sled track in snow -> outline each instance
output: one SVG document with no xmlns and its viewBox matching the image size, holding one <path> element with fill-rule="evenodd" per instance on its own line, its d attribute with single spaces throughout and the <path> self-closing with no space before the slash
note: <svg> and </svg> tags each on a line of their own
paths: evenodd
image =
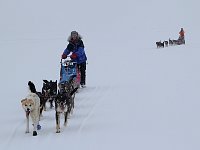
<svg viewBox="0 0 200 150">
<path fill-rule="evenodd" d="M 82 90 L 84 91 L 80 91 L 80 94 L 78 93 L 75 100 L 75 110 L 73 111 L 77 112 L 73 117 L 72 119 L 79 119 L 79 124 L 77 129 L 77 133 L 81 135 L 82 129 L 83 131 L 86 124 L 86 123 L 94 113 L 94 111 L 97 105 L 103 101 L 103 97 L 107 96 L 110 90 L 110 87 L 88 87 L 85 89 Z M 78 113 L 84 113 L 81 118 L 76 115 Z M 83 108 L 84 110 L 84 111 L 82 110 Z"/>
<path fill-rule="evenodd" d="M 8 149 L 12 143 L 12 141 L 16 138 L 17 138 L 16 134 L 17 136 L 17 132 L 21 125 L 22 127 L 23 125 L 25 122 L 26 121 L 21 121 L 19 122 L 18 123 L 13 130 L 12 134 L 10 135 L 4 147 L 4 149 Z M 24 132 L 25 134 L 25 129 Z"/>
<path fill-rule="evenodd" d="M 94 87 L 88 87 L 78 90 L 80 91 L 76 94 L 75 101 L 75 105 L 74 112 L 68 121 L 68 123 L 67 127 L 63 127 L 63 117 L 62 115 L 61 122 L 61 133 L 57 135 L 55 128 L 55 111 L 54 109 L 45 111 L 41 119 L 40 124 L 42 125 L 42 129 L 38 132 L 38 137 L 36 137 L 36 138 L 38 142 L 42 140 L 44 142 L 48 142 L 48 139 L 53 136 L 67 136 L 69 139 L 71 135 L 72 136 L 80 137 L 79 135 L 87 129 L 90 122 L 90 118 L 95 114 L 95 110 L 97 106 L 103 102 L 105 97 L 107 96 L 111 89 L 111 87 L 107 86 L 105 87 L 98 86 Z M 6 140 L 3 147 L 5 149 L 9 149 L 12 147 L 12 143 L 15 143 L 17 139 L 21 138 L 22 142 L 24 138 L 32 138 L 32 127 L 30 122 L 30 133 L 26 134 L 25 133 L 25 127 L 26 122 L 24 117 L 19 118 L 23 118 L 23 120 L 18 120 L 17 124 L 13 122 L 15 125 L 6 139 Z M 23 116 L 23 112 L 21 115 Z"/>
</svg>

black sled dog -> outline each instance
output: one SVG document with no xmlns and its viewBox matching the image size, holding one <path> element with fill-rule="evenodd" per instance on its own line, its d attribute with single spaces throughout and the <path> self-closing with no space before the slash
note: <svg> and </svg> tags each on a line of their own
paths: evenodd
<svg viewBox="0 0 200 150">
<path fill-rule="evenodd" d="M 64 126 L 68 125 L 67 124 L 68 115 L 69 115 L 72 108 L 72 98 L 73 100 L 72 96 L 77 90 L 79 88 L 76 88 L 69 93 L 66 92 L 58 93 L 56 97 L 55 103 L 55 107 L 56 115 L 55 113 L 56 119 L 56 133 L 60 133 L 60 117 L 61 113 L 64 113 Z"/>
</svg>

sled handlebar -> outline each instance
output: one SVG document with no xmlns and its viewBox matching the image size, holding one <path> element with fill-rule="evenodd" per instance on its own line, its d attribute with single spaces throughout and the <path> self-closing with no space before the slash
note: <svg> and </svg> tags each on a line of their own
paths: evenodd
<svg viewBox="0 0 200 150">
<path fill-rule="evenodd" d="M 60 62 L 62 64 L 69 65 L 73 65 L 78 63 L 70 60 L 66 60 L 63 62 L 62 63 L 62 58 Z"/>
</svg>

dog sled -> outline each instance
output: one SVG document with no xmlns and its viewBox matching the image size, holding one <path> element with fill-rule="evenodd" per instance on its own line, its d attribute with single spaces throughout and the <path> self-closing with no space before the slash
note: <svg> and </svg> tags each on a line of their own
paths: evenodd
<svg viewBox="0 0 200 150">
<path fill-rule="evenodd" d="M 177 45 L 185 44 L 185 40 L 184 37 L 179 37 L 177 41 Z"/>
<path fill-rule="evenodd" d="M 76 88 L 80 86 L 80 72 L 77 66 L 77 63 L 72 61 L 73 60 L 65 60 L 63 63 L 61 59 L 60 77 L 59 86 L 60 91 L 61 90 L 63 90 L 63 85 L 65 89 L 66 92 L 66 87 L 68 87 L 69 85 L 73 87 L 72 88 L 73 89 Z M 69 87 L 70 89 L 71 87 Z"/>
</svg>

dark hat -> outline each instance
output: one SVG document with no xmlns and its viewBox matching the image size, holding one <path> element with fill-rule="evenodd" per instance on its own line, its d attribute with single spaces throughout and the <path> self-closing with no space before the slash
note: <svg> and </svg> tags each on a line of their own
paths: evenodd
<svg viewBox="0 0 200 150">
<path fill-rule="evenodd" d="M 76 31 L 72 31 L 71 33 L 71 37 L 73 35 L 77 35 L 78 37 L 78 32 Z"/>
</svg>

